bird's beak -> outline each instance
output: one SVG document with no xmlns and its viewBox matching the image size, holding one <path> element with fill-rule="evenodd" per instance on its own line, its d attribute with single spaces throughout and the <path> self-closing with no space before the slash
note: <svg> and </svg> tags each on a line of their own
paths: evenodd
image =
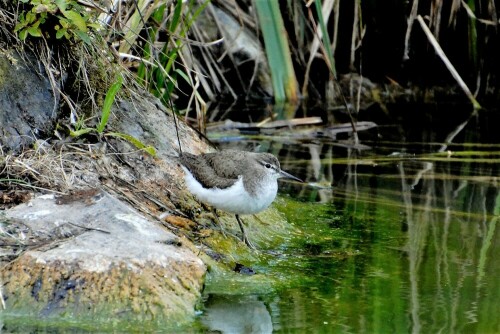
<svg viewBox="0 0 500 334">
<path fill-rule="evenodd" d="M 305 182 L 300 179 L 282 170 L 280 170 L 280 177 L 282 177 L 292 179 L 302 183 Z"/>
</svg>

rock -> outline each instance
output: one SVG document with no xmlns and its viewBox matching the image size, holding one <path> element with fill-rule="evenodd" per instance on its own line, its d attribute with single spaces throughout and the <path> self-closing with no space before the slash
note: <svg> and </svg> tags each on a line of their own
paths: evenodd
<svg viewBox="0 0 500 334">
<path fill-rule="evenodd" d="M 0 275 L 1 292 L 0 297 L 8 314 L 34 316 L 43 319 L 54 317 L 58 319 L 90 319 L 96 323 L 122 320 L 132 322 L 182 323 L 191 320 L 202 291 L 206 266 L 193 251 L 195 247 L 180 232 L 178 237 L 163 226 L 159 214 L 181 214 L 177 209 L 180 203 L 187 205 L 183 197 L 181 171 L 172 158 L 178 154 L 177 132 L 172 116 L 158 100 L 146 92 L 137 92 L 127 99 L 117 99 L 104 136 L 112 131 L 134 137 L 139 141 L 155 147 L 158 156 L 153 157 L 143 152 L 126 140 L 110 136 L 105 141 L 85 143 L 85 150 L 79 149 L 80 139 L 65 141 L 47 137 L 33 149 L 28 146 L 36 136 L 23 139 L 26 134 L 36 134 L 38 129 L 48 133 L 56 116 L 53 111 L 59 108 L 58 101 L 52 100 L 48 109 L 47 99 L 51 93 L 47 77 L 26 79 L 35 72 L 32 65 L 3 56 L 0 77 L 4 85 L 0 87 L 12 100 L 5 110 L 18 106 L 20 111 L 0 113 L 1 149 L 23 149 L 22 155 L 0 156 L 0 168 L 5 178 L 29 180 L 29 184 L 52 191 L 68 194 L 57 198 L 38 195 L 27 203 L 11 207 L 15 199 L 10 192 L 2 195 L 5 220 L 0 217 L 0 259 L 3 263 Z M 196 138 L 196 132 L 181 122 L 177 128 L 184 149 L 196 152 L 208 150 L 208 146 Z M 17 87 L 17 92 L 12 92 L 12 76 L 19 76 L 31 84 Z M 30 92 L 33 99 L 43 100 L 46 108 L 24 105 L 30 102 Z M 30 120 L 27 128 L 22 121 Z M 103 190 L 81 190 L 90 188 Z"/>
<path fill-rule="evenodd" d="M 17 241 L 18 248 L 24 248 L 25 252 L 14 261 L 7 264 L 0 273 L 6 309 L 11 313 L 42 317 L 61 316 L 68 319 L 83 319 L 87 317 L 97 323 L 112 320 L 167 322 L 182 323 L 191 320 L 195 313 L 195 305 L 200 298 L 206 267 L 193 251 L 189 241 L 176 236 L 158 223 L 147 219 L 129 206 L 105 192 L 96 190 L 83 192 L 83 196 L 56 198 L 52 195 L 39 196 L 28 202 L 6 210 L 6 220 L 1 220 L 3 229 Z"/>
<path fill-rule="evenodd" d="M 58 86 L 59 78 L 54 78 L 53 84 L 47 76 L 43 65 L 30 54 L 25 52 L 22 59 L 15 51 L 8 50 L 0 51 L 0 111 L 0 149 L 7 151 L 20 151 L 29 146 L 38 138 L 43 137 L 53 129 L 59 107 L 59 89 L 54 90 L 52 85 Z"/>
</svg>

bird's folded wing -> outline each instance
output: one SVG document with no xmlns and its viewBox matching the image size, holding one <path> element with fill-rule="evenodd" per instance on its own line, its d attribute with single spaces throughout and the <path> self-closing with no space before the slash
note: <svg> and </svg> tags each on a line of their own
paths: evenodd
<svg viewBox="0 0 500 334">
<path fill-rule="evenodd" d="M 188 153 L 184 153 L 180 158 L 181 163 L 188 169 L 202 186 L 206 188 L 215 188 L 224 189 L 229 187 L 237 181 L 238 177 L 234 178 L 224 176 L 220 173 L 220 169 L 208 163 L 207 160 L 199 156 L 193 155 Z"/>
</svg>

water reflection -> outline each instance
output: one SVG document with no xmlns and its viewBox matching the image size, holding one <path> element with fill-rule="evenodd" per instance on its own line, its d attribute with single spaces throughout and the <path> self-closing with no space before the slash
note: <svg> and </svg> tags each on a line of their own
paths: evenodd
<svg viewBox="0 0 500 334">
<path fill-rule="evenodd" d="M 237 334 L 241 333 L 250 334 L 261 334 L 272 333 L 273 327 L 270 314 L 263 301 L 259 300 L 256 296 L 243 296 L 217 295 L 213 295 L 205 302 L 206 311 L 202 318 L 202 323 L 212 330 L 224 333 L 232 333 Z"/>
<path fill-rule="evenodd" d="M 267 259 L 264 264 L 269 275 L 283 275 L 291 278 L 288 286 L 272 294 L 255 297 L 269 310 L 274 332 L 371 332 L 420 333 L 439 332 L 500 333 L 500 277 L 500 262 L 495 257 L 499 250 L 500 234 L 497 225 L 500 216 L 499 171 L 500 161 L 500 139 L 496 129 L 479 114 L 457 132 L 448 124 L 442 132 L 443 120 L 432 119 L 441 129 L 432 129 L 428 123 L 416 122 L 408 128 L 404 126 L 380 128 L 375 135 L 367 135 L 361 142 L 371 150 L 356 150 L 334 141 L 319 140 L 289 143 L 281 141 L 247 141 L 238 143 L 247 147 L 260 144 L 261 148 L 280 156 L 284 169 L 309 181 L 309 187 L 288 183 L 283 185 L 282 193 L 297 194 L 300 205 L 277 204 L 290 222 L 303 230 L 308 240 L 290 240 L 284 249 L 283 259 Z M 450 142 L 442 149 L 449 133 L 453 133 L 454 144 Z M 237 313 L 238 307 L 228 307 Z M 211 298 L 218 298 L 216 291 Z"/>
</svg>

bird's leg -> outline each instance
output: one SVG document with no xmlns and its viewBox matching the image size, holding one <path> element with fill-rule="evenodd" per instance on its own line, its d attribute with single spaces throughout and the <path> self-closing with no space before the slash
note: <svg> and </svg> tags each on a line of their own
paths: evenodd
<svg viewBox="0 0 500 334">
<path fill-rule="evenodd" d="M 248 240 L 246 233 L 244 229 L 242 220 L 241 219 L 237 213 L 235 216 L 237 220 L 242 233 L 242 240 L 248 247 L 252 249 L 256 249 L 254 245 Z"/>
<path fill-rule="evenodd" d="M 227 236 L 224 228 L 216 212 L 216 209 L 212 207 L 211 210 L 215 218 L 216 222 L 219 227 L 222 234 L 226 239 L 227 237 Z"/>
</svg>

